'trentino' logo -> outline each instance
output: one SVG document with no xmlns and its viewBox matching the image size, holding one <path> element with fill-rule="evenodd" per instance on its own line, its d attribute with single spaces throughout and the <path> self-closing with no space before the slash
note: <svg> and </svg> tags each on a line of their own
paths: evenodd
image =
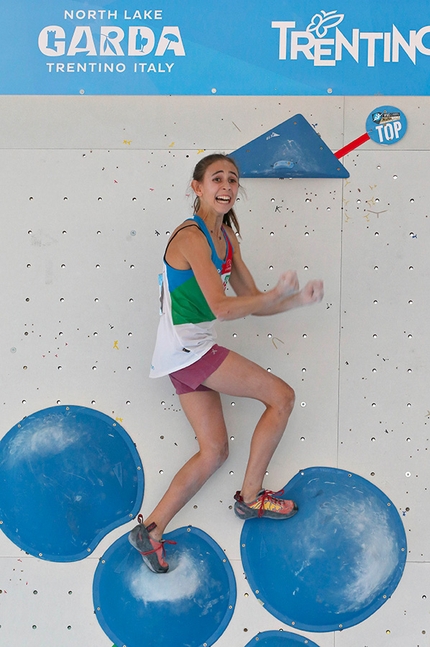
<svg viewBox="0 0 430 647">
<path fill-rule="evenodd" d="M 430 56 L 430 48 L 424 44 L 424 37 L 430 33 L 430 25 L 424 26 L 418 30 L 410 30 L 407 35 L 402 34 L 393 23 L 391 31 L 380 31 L 374 32 L 362 31 L 358 28 L 353 28 L 349 34 L 345 34 L 338 27 L 343 21 L 345 16 L 335 10 L 329 11 L 322 11 L 314 15 L 305 30 L 296 30 L 296 23 L 292 21 L 272 21 L 271 28 L 279 30 L 279 44 L 278 59 L 295 61 L 302 57 L 312 62 L 314 66 L 336 66 L 343 58 L 345 52 L 353 58 L 357 63 L 361 63 L 364 57 L 367 67 L 374 67 L 376 63 L 399 63 L 401 50 L 415 66 L 417 62 L 417 52 L 426 56 Z"/>
</svg>

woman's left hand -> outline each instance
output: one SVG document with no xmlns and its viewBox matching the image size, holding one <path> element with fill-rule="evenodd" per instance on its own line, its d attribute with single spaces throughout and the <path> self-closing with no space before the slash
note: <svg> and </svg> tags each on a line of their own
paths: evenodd
<svg viewBox="0 0 430 647">
<path fill-rule="evenodd" d="M 321 301 L 324 295 L 324 290 L 323 281 L 319 280 L 312 280 L 307 283 L 301 290 L 299 294 L 300 298 L 301 305 L 310 305 Z"/>
</svg>

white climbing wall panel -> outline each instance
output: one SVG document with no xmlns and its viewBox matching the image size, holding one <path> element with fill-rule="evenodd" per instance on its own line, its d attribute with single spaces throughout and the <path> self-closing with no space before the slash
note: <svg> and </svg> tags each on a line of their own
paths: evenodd
<svg viewBox="0 0 430 647">
<path fill-rule="evenodd" d="M 145 469 L 144 513 L 149 513 L 175 473 L 195 449 L 195 442 L 168 379 L 147 379 L 157 323 L 157 276 L 168 234 L 193 209 L 189 181 L 196 161 L 208 151 L 230 152 L 297 113 L 302 113 L 334 152 L 364 132 L 366 116 L 380 104 L 376 98 L 90 97 L 1 97 L 0 153 L 2 232 L 0 239 L 1 287 L 1 437 L 24 416 L 57 403 L 83 405 L 119 419 L 136 444 Z M 307 634 L 321 647 L 428 647 L 430 628 L 430 517 L 428 451 L 430 426 L 428 304 L 430 224 L 430 189 L 426 173 L 430 160 L 430 99 L 386 96 L 381 103 L 399 106 L 408 118 L 408 134 L 396 146 L 382 147 L 370 141 L 342 160 L 352 176 L 348 179 L 245 180 L 237 211 L 241 223 L 243 254 L 261 289 L 273 286 L 282 270 L 296 268 L 301 282 L 323 277 L 326 293 L 322 304 L 272 318 L 249 318 L 219 325 L 219 341 L 285 378 L 296 391 L 296 405 L 286 434 L 268 471 L 267 488 L 281 489 L 300 468 L 323 465 L 349 470 L 369 479 L 393 500 L 405 524 L 409 551 L 405 573 L 393 597 L 365 622 L 339 633 Z M 108 534 L 91 557 L 73 564 L 55 564 L 29 557 L 0 533 L 0 643 L 39 647 L 112 646 L 94 616 L 91 589 L 98 558 L 132 524 Z M 250 435 L 262 407 L 257 403 L 224 397 L 231 449 L 229 460 L 174 521 L 169 529 L 191 524 L 210 534 L 224 549 L 233 566 L 238 586 L 237 609 L 217 647 L 241 647 L 260 631 L 291 628 L 275 619 L 258 603 L 243 576 L 239 543 L 241 523 L 232 513 L 232 495 L 240 487 Z"/>
</svg>

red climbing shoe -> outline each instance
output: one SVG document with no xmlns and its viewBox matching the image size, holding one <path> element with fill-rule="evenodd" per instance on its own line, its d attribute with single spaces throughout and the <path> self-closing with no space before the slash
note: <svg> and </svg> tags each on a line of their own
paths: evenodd
<svg viewBox="0 0 430 647">
<path fill-rule="evenodd" d="M 273 495 L 282 495 L 284 491 L 274 492 L 267 490 L 261 490 L 255 500 L 249 503 L 245 503 L 242 496 L 238 490 L 234 497 L 236 501 L 234 506 L 234 510 L 237 516 L 242 519 L 246 519 L 264 517 L 274 519 L 286 519 L 290 518 L 296 514 L 298 510 L 298 506 L 294 501 L 281 499 Z"/>
</svg>

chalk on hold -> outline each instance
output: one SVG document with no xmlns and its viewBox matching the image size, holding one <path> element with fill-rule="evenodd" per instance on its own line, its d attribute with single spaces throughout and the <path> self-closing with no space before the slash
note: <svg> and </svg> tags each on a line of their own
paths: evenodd
<svg viewBox="0 0 430 647">
<path fill-rule="evenodd" d="M 127 535 L 122 536 L 106 551 L 95 572 L 93 591 L 94 606 L 99 623 L 109 638 L 119 645 L 130 647 L 141 647 L 143 636 L 146 642 L 162 647 L 174 645 L 212 645 L 223 633 L 233 614 L 236 598 L 236 585 L 232 569 L 222 550 L 210 536 L 197 528 L 189 526 L 165 535 L 165 539 L 175 541 L 176 545 L 166 544 L 167 561 L 170 567 L 168 572 L 160 574 L 152 573 L 143 562 L 137 551 L 130 546 Z"/>
<path fill-rule="evenodd" d="M 113 529 L 127 522 L 138 513 L 143 498 L 144 480 L 141 462 L 135 446 L 123 428 L 101 412 L 71 405 L 53 407 L 39 411 L 25 418 L 8 432 L 0 442 L 0 509 L 1 529 L 20 549 L 45 560 L 62 562 L 80 560 L 89 555 L 104 536 Z"/>
<path fill-rule="evenodd" d="M 402 522 L 396 508 L 380 490 L 368 481 L 352 473 L 332 468 L 315 467 L 300 471 L 285 487 L 283 497 L 296 500 L 300 512 L 290 520 L 280 523 L 259 519 L 245 522 L 241 537 L 241 552 L 245 573 L 252 590 L 257 590 L 268 611 L 287 624 L 306 631 L 334 631 L 356 625 L 371 615 L 392 595 L 402 576 L 406 558 L 406 537 Z M 264 564 L 260 559 L 263 545 L 265 557 Z"/>
</svg>

